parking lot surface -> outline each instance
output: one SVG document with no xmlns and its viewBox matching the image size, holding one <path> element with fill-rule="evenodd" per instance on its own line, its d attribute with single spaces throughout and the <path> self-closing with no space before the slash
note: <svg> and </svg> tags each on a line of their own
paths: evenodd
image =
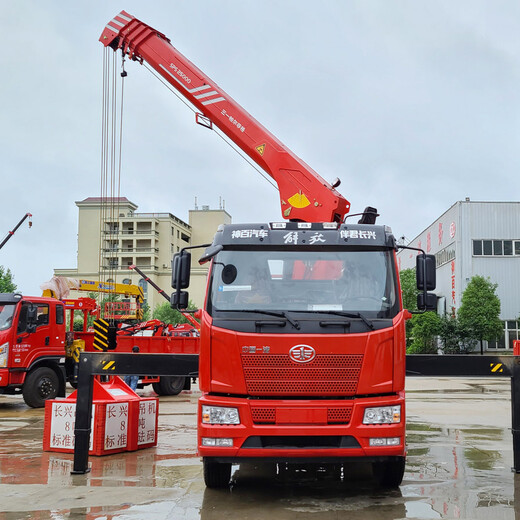
<svg viewBox="0 0 520 520">
<path fill-rule="evenodd" d="M 44 410 L 27 408 L 20 397 L 0 396 L 0 520 L 39 519 L 119 519 L 212 519 L 329 520 L 342 518 L 379 520 L 390 519 L 520 519 L 520 506 L 515 506 L 515 494 L 520 502 L 520 479 L 511 470 L 513 460 L 511 427 L 510 380 L 506 378 L 407 378 L 407 434 L 408 456 L 404 482 L 398 490 L 382 490 L 373 483 L 370 469 L 362 464 L 339 472 L 316 468 L 235 466 L 229 491 L 205 489 L 202 474 L 202 465 L 196 454 L 196 404 L 199 391 L 161 398 L 157 448 L 102 457 L 90 457 L 91 473 L 71 476 L 73 455 L 42 451 Z M 144 395 L 155 395 L 147 388 L 140 392 Z"/>
</svg>

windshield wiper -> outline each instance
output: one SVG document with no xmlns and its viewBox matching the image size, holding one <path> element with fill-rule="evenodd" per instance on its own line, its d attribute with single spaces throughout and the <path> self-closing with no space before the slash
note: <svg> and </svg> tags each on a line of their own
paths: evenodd
<svg viewBox="0 0 520 520">
<path fill-rule="evenodd" d="M 353 318 L 358 318 L 362 320 L 371 330 L 374 330 L 374 326 L 372 322 L 365 317 L 364 315 L 359 312 L 354 312 L 338 311 L 329 310 L 325 311 L 317 311 L 320 312 L 324 312 L 330 314 L 336 315 Z"/>
<path fill-rule="evenodd" d="M 345 317 L 361 319 L 371 330 L 374 330 L 374 326 L 372 322 L 365 317 L 362 313 L 358 312 L 337 311 L 333 310 L 323 310 L 311 311 L 307 310 L 303 311 L 304 310 L 297 312 L 314 313 L 320 313 L 331 314 Z"/>
<path fill-rule="evenodd" d="M 263 314 L 282 318 L 286 319 L 295 329 L 300 329 L 299 323 L 291 318 L 286 313 L 282 311 L 278 312 L 258 309 L 241 309 L 234 312 L 250 312 Z"/>
</svg>

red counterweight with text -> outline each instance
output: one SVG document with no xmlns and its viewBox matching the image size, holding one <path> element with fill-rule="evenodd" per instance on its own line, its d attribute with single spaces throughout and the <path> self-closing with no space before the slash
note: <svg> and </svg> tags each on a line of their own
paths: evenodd
<svg viewBox="0 0 520 520">
<path fill-rule="evenodd" d="M 158 399 L 153 397 L 141 398 L 134 392 L 118 377 L 114 377 L 109 383 L 101 383 L 97 380 L 94 381 L 91 433 L 89 454 L 98 456 L 130 451 L 155 446 L 157 441 Z M 52 451 L 68 453 L 74 453 L 74 429 L 76 406 L 76 391 L 67 398 L 45 401 L 45 413 L 43 447 L 44 451 Z"/>
</svg>

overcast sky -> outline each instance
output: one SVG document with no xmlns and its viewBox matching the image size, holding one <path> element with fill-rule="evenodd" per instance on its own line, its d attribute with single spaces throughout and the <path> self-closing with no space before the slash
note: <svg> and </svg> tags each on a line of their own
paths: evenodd
<svg viewBox="0 0 520 520">
<path fill-rule="evenodd" d="M 268 0 L 112 1 L 2 0 L 0 22 L 2 45 L 0 64 L 2 207 L 0 214 L 0 237 L 4 237 L 27 211 L 33 214 L 33 228 L 23 225 L 0 252 L 0 264 L 11 269 L 19 289 L 26 294 L 40 295 L 39 285 L 52 277 L 53 269 L 77 267 L 77 200 L 100 195 L 102 66 L 103 46 L 97 41 L 106 23 L 123 9 L 165 34 L 180 51 L 325 179 L 341 178 L 340 192 L 352 203 L 352 213 L 372 204 L 382 214 L 378 222 L 390 225 L 397 236 L 414 237 L 457 200 L 518 200 L 520 189 L 519 125 L 520 121 L 520 3 L 512 0 L 451 0 L 430 2 L 419 0 Z M 126 68 L 123 155 L 121 193 L 139 206 L 139 212 L 170 212 L 186 221 L 195 199 L 216 209 L 221 195 L 234 222 L 282 221 L 277 191 L 215 134 L 195 124 L 193 113 L 143 67 L 131 61 Z"/>
</svg>

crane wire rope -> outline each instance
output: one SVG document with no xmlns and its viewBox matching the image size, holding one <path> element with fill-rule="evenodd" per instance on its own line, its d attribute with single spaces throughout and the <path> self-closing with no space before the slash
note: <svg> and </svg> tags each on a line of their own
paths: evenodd
<svg viewBox="0 0 520 520">
<path fill-rule="evenodd" d="M 114 284 L 114 292 L 108 292 L 108 300 L 114 299 L 117 270 L 119 268 L 117 255 L 121 231 L 119 207 L 120 201 L 122 154 L 123 106 L 124 96 L 124 77 L 122 73 L 120 104 L 118 111 L 117 54 L 110 52 L 105 47 L 103 57 L 102 130 L 100 190 L 99 253 L 98 263 L 99 267 L 98 279 L 105 285 Z M 100 312 L 104 313 L 103 305 Z M 98 292 L 98 301 L 101 297 Z"/>
<path fill-rule="evenodd" d="M 233 150 L 249 164 L 254 169 L 272 186 L 278 191 L 278 187 L 265 172 L 261 169 L 247 156 L 232 143 L 227 136 L 216 127 L 212 125 L 211 129 Z M 200 114 L 198 110 L 194 108 L 192 104 L 188 102 L 173 88 L 153 69 L 144 62 L 143 63 L 144 67 L 151 72 L 154 77 L 155 77 L 183 103 L 195 114 Z"/>
</svg>

